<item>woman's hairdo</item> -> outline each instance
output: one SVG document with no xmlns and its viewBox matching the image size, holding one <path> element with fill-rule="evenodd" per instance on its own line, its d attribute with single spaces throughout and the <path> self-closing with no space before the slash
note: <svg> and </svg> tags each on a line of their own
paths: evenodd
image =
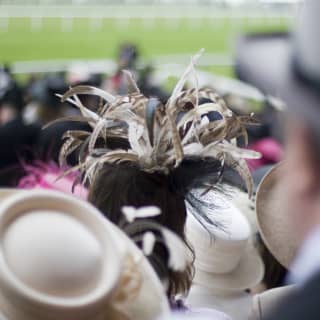
<svg viewBox="0 0 320 320">
<path fill-rule="evenodd" d="M 141 93 L 130 72 L 124 70 L 128 83 L 129 93 L 124 96 L 115 96 L 103 90 L 88 86 L 77 86 L 68 90 L 64 95 L 60 96 L 62 101 L 67 101 L 76 106 L 80 111 L 81 115 L 62 118 L 53 122 L 68 121 L 75 121 L 88 123 L 91 128 L 87 130 L 70 130 L 63 135 L 64 143 L 61 149 L 59 159 L 63 166 L 68 156 L 75 150 L 79 150 L 79 163 L 70 171 L 80 171 L 82 182 L 92 182 L 95 175 L 106 163 L 134 166 L 145 172 L 152 173 L 162 173 L 172 178 L 172 185 L 186 192 L 193 188 L 212 186 L 218 182 L 225 166 L 237 172 L 244 181 L 249 195 L 251 195 L 253 183 L 245 158 L 256 158 L 260 156 L 255 152 L 237 147 L 237 138 L 242 137 L 247 141 L 246 125 L 255 123 L 252 116 L 237 116 L 227 107 L 224 101 L 217 93 L 210 89 L 199 89 L 195 80 L 195 86 L 184 91 L 187 80 L 192 76 L 196 79 L 195 64 L 202 54 L 202 50 L 192 58 L 191 62 L 179 80 L 166 104 L 162 104 L 157 98 L 148 98 Z M 95 95 L 100 97 L 100 104 L 95 110 L 82 104 L 79 95 Z M 200 99 L 206 99 L 209 103 L 199 104 Z"/>
<path fill-rule="evenodd" d="M 256 123 L 251 116 L 238 116 L 231 111 L 220 96 L 211 89 L 198 89 L 194 66 L 203 51 L 195 55 L 175 87 L 168 101 L 164 104 L 156 97 L 148 98 L 141 93 L 130 72 L 123 71 L 128 83 L 129 93 L 124 96 L 115 96 L 98 88 L 87 86 L 79 86 L 72 88 L 60 97 L 63 102 L 68 101 L 80 110 L 81 115 L 68 117 L 54 121 L 75 121 L 89 124 L 88 130 L 69 130 L 63 136 L 64 142 L 60 151 L 59 162 L 63 166 L 71 152 L 78 151 L 78 165 L 65 172 L 65 176 L 74 171 L 80 171 L 79 182 L 90 184 L 89 200 L 97 206 L 110 220 L 119 225 L 123 221 L 121 211 L 124 205 L 139 207 L 149 205 L 158 206 L 162 212 L 161 216 L 149 219 L 142 219 L 128 226 L 131 235 L 140 236 L 141 231 L 157 229 L 155 234 L 159 237 L 159 226 L 164 226 L 171 230 L 187 244 L 184 233 L 186 214 L 185 200 L 195 209 L 190 211 L 201 223 L 206 222 L 216 225 L 214 220 L 208 217 L 202 207 L 213 206 L 200 199 L 195 189 L 204 188 L 204 192 L 218 185 L 226 168 L 234 171 L 244 180 L 249 196 L 252 192 L 253 182 L 245 158 L 259 158 L 259 153 L 238 147 L 237 141 L 240 137 L 247 143 L 246 125 Z M 184 268 L 172 271 L 165 265 L 175 254 L 171 255 L 158 243 L 149 259 L 160 277 L 168 278 L 168 291 L 170 295 L 187 291 L 190 286 L 193 270 L 190 264 L 183 264 Z M 84 105 L 78 96 L 82 94 L 100 96 L 100 104 L 94 109 Z M 184 90 L 186 83 L 190 76 L 194 77 L 194 87 Z M 207 101 L 202 104 L 198 101 Z"/>
</svg>

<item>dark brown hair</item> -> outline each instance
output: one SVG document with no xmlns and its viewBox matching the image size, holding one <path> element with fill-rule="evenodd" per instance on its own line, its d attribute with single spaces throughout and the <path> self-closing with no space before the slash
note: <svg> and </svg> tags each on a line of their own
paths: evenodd
<svg viewBox="0 0 320 320">
<path fill-rule="evenodd" d="M 280 264 L 268 249 L 263 241 L 259 235 L 258 239 L 259 243 L 258 248 L 263 261 L 265 266 L 265 272 L 264 277 L 262 281 L 266 287 L 267 289 L 271 289 L 279 287 L 284 285 L 284 281 L 287 275 L 287 269 Z"/>
<path fill-rule="evenodd" d="M 134 166 L 122 165 L 113 165 L 107 164 L 98 172 L 89 190 L 89 201 L 93 204 L 109 219 L 116 224 L 122 223 L 123 217 L 120 209 L 124 206 L 130 206 L 139 207 L 151 205 L 160 207 L 162 214 L 152 219 L 158 223 L 176 233 L 188 245 L 185 238 L 186 206 L 185 205 L 184 196 L 175 191 L 170 181 L 170 176 L 159 173 L 147 173 Z M 149 260 L 160 278 L 168 280 L 168 295 L 171 297 L 178 293 L 186 293 L 190 288 L 193 275 L 193 269 L 190 264 L 184 272 L 174 272 L 169 270 L 167 266 L 168 257 L 168 253 L 163 245 L 157 244 L 154 251 L 155 255 L 151 256 Z"/>
</svg>

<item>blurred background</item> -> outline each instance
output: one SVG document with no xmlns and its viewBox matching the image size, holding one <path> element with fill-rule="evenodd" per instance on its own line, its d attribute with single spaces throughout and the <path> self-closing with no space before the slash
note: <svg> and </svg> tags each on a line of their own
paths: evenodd
<svg viewBox="0 0 320 320">
<path fill-rule="evenodd" d="M 218 92 L 235 112 L 246 114 L 253 112 L 259 116 L 260 128 L 249 132 L 250 143 L 272 136 L 272 150 L 265 163 L 274 163 L 280 159 L 280 134 L 272 129 L 282 104 L 257 89 L 237 80 L 234 55 L 238 37 L 242 34 L 264 32 L 271 33 L 288 31 L 292 24 L 300 1 L 294 0 L 116 0 L 0 0 L 0 185 L 16 185 L 18 178 L 14 177 L 26 160 L 44 158 L 57 161 L 63 133 L 76 125 L 65 123 L 41 131 L 42 126 L 60 117 L 78 115 L 78 110 L 69 104 L 63 104 L 55 94 L 62 94 L 72 85 L 94 85 L 115 94 L 126 94 L 128 87 L 120 70 L 128 69 L 132 72 L 142 92 L 148 96 L 157 96 L 165 102 L 177 80 L 181 75 L 193 54 L 205 47 L 205 52 L 198 64 L 199 86 L 212 88 Z M 93 109 L 100 103 L 91 96 L 83 96 L 83 103 Z M 28 157 L 24 154 L 28 148 Z"/>
<path fill-rule="evenodd" d="M 235 38 L 242 32 L 255 31 L 285 31 L 292 21 L 298 0 L 117 0 L 0 0 L 0 63 L 10 63 L 12 72 L 22 77 L 26 74 L 41 72 L 60 71 L 67 69 L 74 60 L 90 61 L 90 68 L 98 71 L 113 72 L 119 45 L 126 41 L 137 45 L 140 58 L 145 62 L 151 62 L 157 65 L 169 62 L 185 63 L 191 54 L 203 47 L 206 53 L 200 64 L 209 71 L 232 76 L 232 52 Z"/>
</svg>

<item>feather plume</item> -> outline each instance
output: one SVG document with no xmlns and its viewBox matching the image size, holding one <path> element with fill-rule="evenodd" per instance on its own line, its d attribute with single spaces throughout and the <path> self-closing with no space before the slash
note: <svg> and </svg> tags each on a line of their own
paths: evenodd
<svg viewBox="0 0 320 320">
<path fill-rule="evenodd" d="M 79 86 L 74 87 L 69 89 L 61 98 L 62 102 L 64 102 L 69 98 L 76 95 L 84 95 L 82 94 L 89 95 L 94 95 L 98 96 L 102 98 L 108 102 L 114 102 L 116 98 L 114 96 L 107 92 L 101 89 L 95 87 L 79 85 Z"/>
<path fill-rule="evenodd" d="M 137 84 L 134 79 L 130 71 L 126 70 L 122 70 L 122 71 L 126 78 L 128 85 L 128 91 L 131 93 L 140 93 L 140 89 L 138 88 Z"/>
<path fill-rule="evenodd" d="M 57 120 L 58 122 L 66 120 L 88 122 L 93 130 L 89 132 L 69 132 L 64 136 L 65 142 L 60 153 L 60 160 L 63 165 L 69 154 L 79 147 L 79 167 L 83 179 L 90 181 L 103 165 L 107 163 L 113 164 L 134 165 L 147 172 L 161 172 L 170 176 L 170 181 L 183 193 L 188 192 L 190 188 L 203 186 L 207 188 L 219 182 L 225 167 L 236 171 L 244 181 L 249 194 L 252 194 L 252 180 L 245 159 L 254 159 L 260 156 L 257 153 L 237 147 L 237 140 L 241 137 L 247 140 L 246 125 L 258 125 L 252 115 L 244 116 L 238 116 L 230 110 L 223 99 L 214 90 L 197 88 L 197 79 L 194 87 L 184 91 L 184 87 L 191 76 L 196 78 L 195 65 L 202 54 L 202 50 L 195 55 L 177 83 L 170 97 L 165 105 L 155 98 L 149 99 L 142 94 L 129 71 L 124 71 L 130 88 L 129 94 L 125 96 L 116 96 L 97 88 L 86 86 L 79 86 L 70 89 L 61 97 L 62 101 L 68 101 L 79 109 L 81 116 L 75 116 Z M 79 98 L 81 94 L 97 95 L 100 99 L 99 106 L 93 110 L 83 104 Z M 111 148 L 109 144 L 111 138 L 115 141 L 120 140 L 125 142 L 126 147 L 117 143 Z M 204 98 L 210 102 L 203 104 L 199 104 L 200 98 Z"/>
<path fill-rule="evenodd" d="M 62 146 L 60 150 L 59 157 L 59 164 L 62 168 L 63 167 L 66 165 L 66 158 L 82 144 L 82 141 L 78 140 L 68 139 Z"/>
<path fill-rule="evenodd" d="M 45 129 L 55 124 L 63 122 L 69 122 L 67 121 L 74 122 L 78 122 L 91 123 L 92 119 L 88 117 L 78 116 L 65 116 L 67 117 L 60 118 L 52 121 L 43 126 L 43 129 Z"/>
</svg>

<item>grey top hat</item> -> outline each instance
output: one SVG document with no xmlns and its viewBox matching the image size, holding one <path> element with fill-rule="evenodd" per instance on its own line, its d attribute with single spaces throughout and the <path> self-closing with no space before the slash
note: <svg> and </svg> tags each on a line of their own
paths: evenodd
<svg viewBox="0 0 320 320">
<path fill-rule="evenodd" d="M 317 0 L 307 0 L 301 5 L 295 28 L 289 33 L 257 34 L 246 35 L 240 38 L 237 45 L 236 59 L 237 73 L 241 79 L 254 85 L 264 92 L 275 96 L 286 102 L 289 110 L 306 119 L 317 129 L 318 116 L 320 103 L 320 65 L 319 61 L 320 51 L 320 39 L 318 34 L 320 27 L 320 21 L 318 17 L 320 10 L 320 2 Z"/>
</svg>

